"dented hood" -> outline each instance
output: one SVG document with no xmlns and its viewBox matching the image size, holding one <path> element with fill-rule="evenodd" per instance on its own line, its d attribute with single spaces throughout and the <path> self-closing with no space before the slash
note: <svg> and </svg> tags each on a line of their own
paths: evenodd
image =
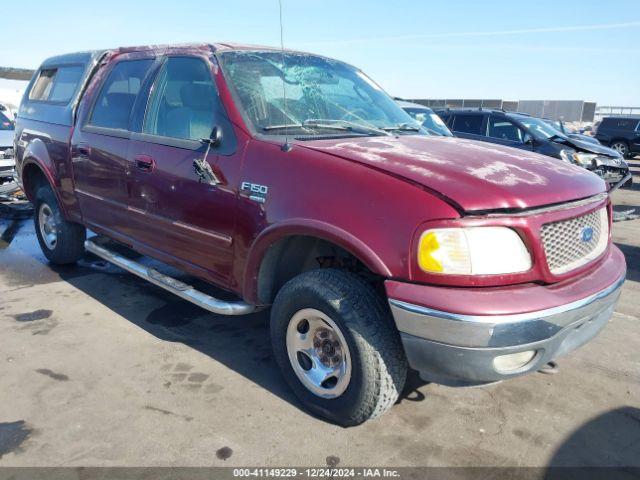
<svg viewBox="0 0 640 480">
<path fill-rule="evenodd" d="M 605 183 L 597 176 L 580 167 L 566 163 L 560 160 L 526 151 L 487 143 L 448 137 L 433 137 L 413 136 L 355 138 L 332 140 L 320 140 L 301 142 L 300 146 L 333 155 L 402 177 L 422 185 L 443 195 L 466 211 L 505 209 L 522 209 L 564 202 L 588 197 L 606 191 Z"/>
</svg>

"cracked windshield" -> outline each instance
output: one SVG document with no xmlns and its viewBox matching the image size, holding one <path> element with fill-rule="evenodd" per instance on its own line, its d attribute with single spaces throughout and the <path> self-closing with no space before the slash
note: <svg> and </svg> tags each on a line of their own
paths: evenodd
<svg viewBox="0 0 640 480">
<path fill-rule="evenodd" d="M 375 136 L 397 134 L 429 134 L 406 113 L 378 86 L 360 71 L 340 62 L 306 54 L 274 52 L 230 52 L 219 55 L 224 71 L 234 89 L 246 117 L 259 133 L 275 135 L 289 134 L 299 138 L 316 138 L 320 136 Z"/>
</svg>

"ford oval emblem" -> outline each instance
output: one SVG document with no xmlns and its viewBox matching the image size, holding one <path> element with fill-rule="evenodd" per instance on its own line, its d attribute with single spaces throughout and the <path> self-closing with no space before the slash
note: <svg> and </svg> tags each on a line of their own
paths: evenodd
<svg viewBox="0 0 640 480">
<path fill-rule="evenodd" d="M 586 227 L 582 229 L 581 234 L 581 238 L 582 242 L 586 243 L 590 242 L 593 238 L 593 228 L 591 227 Z"/>
</svg>

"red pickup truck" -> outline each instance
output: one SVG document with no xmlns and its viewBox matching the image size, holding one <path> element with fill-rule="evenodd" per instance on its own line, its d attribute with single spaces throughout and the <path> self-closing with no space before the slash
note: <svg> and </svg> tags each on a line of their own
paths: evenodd
<svg viewBox="0 0 640 480">
<path fill-rule="evenodd" d="M 467 140 L 428 135 L 366 74 L 344 63 L 317 55 L 252 46 L 220 44 L 128 48 L 64 55 L 46 60 L 34 75 L 21 103 L 16 128 L 15 150 L 19 179 L 35 208 L 35 227 L 43 252 L 52 264 L 75 263 L 87 250 L 175 294 L 219 314 L 239 315 L 271 307 L 271 345 L 285 378 L 306 409 L 342 425 L 355 425 L 383 414 L 397 401 L 410 366 L 426 380 L 452 385 L 484 384 L 532 372 L 590 340 L 605 326 L 613 312 L 625 275 L 625 258 L 611 242 L 611 203 L 603 180 L 580 167 L 521 150 Z M 226 301 L 111 249 L 115 241 L 142 254 L 228 291 L 237 298 Z M 98 235 L 86 240 L 86 228 Z"/>
</svg>

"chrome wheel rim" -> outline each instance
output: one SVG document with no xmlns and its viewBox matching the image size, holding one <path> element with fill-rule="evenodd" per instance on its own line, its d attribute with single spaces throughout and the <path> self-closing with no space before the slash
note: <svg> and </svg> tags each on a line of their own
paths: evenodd
<svg viewBox="0 0 640 480">
<path fill-rule="evenodd" d="M 627 153 L 627 149 L 625 144 L 621 143 L 614 143 L 611 148 L 615 150 L 619 153 L 623 155 L 623 156 Z"/>
<path fill-rule="evenodd" d="M 303 385 L 312 393 L 323 398 L 335 398 L 341 395 L 348 387 L 352 370 L 352 364 L 348 345 L 340 329 L 332 319 L 321 311 L 314 309 L 301 309 L 290 318 L 286 334 L 286 343 L 289 360 L 296 375 Z"/>
<path fill-rule="evenodd" d="M 39 229 L 44 243 L 49 250 L 55 249 L 57 242 L 57 235 L 58 231 L 57 224 L 53 211 L 45 202 L 40 207 L 38 214 Z"/>
</svg>

